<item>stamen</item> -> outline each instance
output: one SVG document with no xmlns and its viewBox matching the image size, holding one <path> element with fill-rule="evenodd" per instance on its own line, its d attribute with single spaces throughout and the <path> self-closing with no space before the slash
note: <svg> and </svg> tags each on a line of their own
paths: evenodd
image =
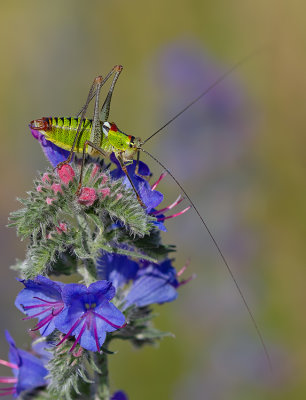
<svg viewBox="0 0 306 400">
<path fill-rule="evenodd" d="M 43 319 L 38 323 L 37 324 L 34 329 L 33 327 L 31 330 L 33 331 L 36 331 L 43 327 L 45 325 L 53 319 L 53 315 L 51 314 L 49 315 Z"/>
<path fill-rule="evenodd" d="M 28 316 L 21 319 L 23 320 L 28 320 L 36 317 L 49 311 L 52 307 L 53 306 L 49 306 L 48 308 L 35 314 L 31 316 Z"/>
<path fill-rule="evenodd" d="M 160 222 L 161 221 L 163 221 L 167 219 L 173 218 L 183 214 L 188 211 L 191 207 L 192 206 L 188 206 L 188 207 L 181 211 L 177 213 L 170 216 L 167 216 L 156 219 Z"/>
<path fill-rule="evenodd" d="M 10 368 L 17 369 L 19 369 L 18 365 L 17 365 L 13 363 L 11 363 L 7 361 L 0 359 L 0 364 L 6 366 Z"/>
<path fill-rule="evenodd" d="M 52 312 L 53 317 L 57 316 L 63 309 L 64 307 L 64 305 L 60 305 L 62 306 L 56 309 L 57 308 L 53 307 Z"/>
<path fill-rule="evenodd" d="M 73 345 L 69 351 L 69 352 L 73 352 L 73 351 L 81 338 L 81 337 L 83 334 L 86 328 L 87 321 L 85 320 L 81 329 L 81 330 L 78 335 Z"/>
<path fill-rule="evenodd" d="M 110 325 L 115 328 L 118 329 L 125 327 L 127 324 L 126 322 L 124 325 L 120 326 L 114 324 L 110 321 L 104 317 L 94 311 L 92 311 L 94 315 L 98 317 L 103 320 Z"/>
<path fill-rule="evenodd" d="M 58 301 L 54 301 L 54 302 L 43 299 L 35 296 L 36 297 L 32 297 L 48 304 L 54 304 L 52 305 L 57 304 L 62 304 L 62 303 Z"/>
<path fill-rule="evenodd" d="M 15 383 L 19 380 L 17 378 L 13 377 L 0 377 L 0 383 Z"/>
<path fill-rule="evenodd" d="M 25 306 L 22 304 L 21 304 L 24 309 L 25 310 L 37 308 L 42 307 L 46 307 L 49 306 L 45 304 L 33 305 L 29 306 Z"/>
<path fill-rule="evenodd" d="M 162 209 L 158 210 L 156 210 L 150 213 L 150 214 L 157 215 L 155 214 L 160 214 L 167 211 L 171 209 L 182 202 L 185 199 L 180 197 L 182 196 L 180 194 L 179 197 L 174 201 L 176 202 L 174 202 L 168 206 Z"/>
<path fill-rule="evenodd" d="M 16 392 L 16 388 L 12 387 L 8 387 L 10 388 L 6 388 L 0 389 L 0 391 L 4 392 L 2 393 L 0 393 L 0 397 L 9 395 L 10 394 L 15 394 Z"/>
<path fill-rule="evenodd" d="M 161 181 L 167 174 L 167 172 L 163 172 L 160 176 L 159 178 L 151 187 L 152 190 L 155 190 L 158 185 Z"/>
<path fill-rule="evenodd" d="M 190 264 L 190 259 L 188 259 L 185 264 L 177 273 L 177 275 L 178 277 L 183 274 Z"/>
<path fill-rule="evenodd" d="M 100 348 L 98 338 L 97 330 L 96 321 L 94 317 L 93 320 L 93 326 L 94 336 L 97 348 L 98 353 L 100 350 Z"/>
<path fill-rule="evenodd" d="M 188 283 L 196 278 L 196 274 L 192 274 L 190 277 L 184 280 L 179 282 L 179 286 L 180 286 L 184 285 Z"/>
<path fill-rule="evenodd" d="M 81 318 L 77 320 L 68 332 L 61 340 L 58 344 L 55 345 L 58 346 L 64 342 L 64 341 L 68 339 L 68 338 L 71 334 L 81 322 L 84 316 L 81 317 Z"/>
<path fill-rule="evenodd" d="M 0 391 L 13 391 L 11 390 L 15 391 L 15 387 L 8 387 L 6 388 L 0 388 Z"/>
</svg>

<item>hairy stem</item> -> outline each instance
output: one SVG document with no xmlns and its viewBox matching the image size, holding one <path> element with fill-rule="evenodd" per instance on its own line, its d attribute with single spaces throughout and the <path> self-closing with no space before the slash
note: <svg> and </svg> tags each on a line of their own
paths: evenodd
<svg viewBox="0 0 306 400">
<path fill-rule="evenodd" d="M 96 356 L 96 360 L 95 361 L 98 368 L 100 369 L 101 373 L 95 372 L 95 391 L 93 399 L 96 400 L 110 400 L 109 376 L 108 373 L 108 363 L 107 356 L 106 352 L 101 354 L 97 354 Z"/>
<path fill-rule="evenodd" d="M 81 275 L 83 279 L 85 284 L 88 286 L 92 283 L 96 281 L 97 279 L 96 269 L 94 264 L 93 264 L 91 260 L 83 260 L 82 264 L 78 266 L 77 270 L 80 275 Z"/>
</svg>

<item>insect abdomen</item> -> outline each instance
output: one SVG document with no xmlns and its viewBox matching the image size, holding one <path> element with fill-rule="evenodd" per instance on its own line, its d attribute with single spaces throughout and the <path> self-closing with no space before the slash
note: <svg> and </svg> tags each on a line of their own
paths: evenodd
<svg viewBox="0 0 306 400">
<path fill-rule="evenodd" d="M 49 129 L 45 133 L 46 139 L 52 142 L 56 145 L 64 149 L 69 150 L 71 149 L 73 142 L 75 138 L 80 121 L 80 118 L 62 117 L 53 117 L 49 119 Z M 81 133 L 79 138 L 77 142 L 75 151 L 79 153 L 83 152 L 83 147 L 86 140 L 89 140 L 92 126 L 92 120 L 86 119 L 82 122 L 81 129 Z"/>
</svg>

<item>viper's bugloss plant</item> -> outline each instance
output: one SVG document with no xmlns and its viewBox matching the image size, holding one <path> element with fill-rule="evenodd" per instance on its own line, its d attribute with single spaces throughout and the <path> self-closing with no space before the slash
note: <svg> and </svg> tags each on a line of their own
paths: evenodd
<svg viewBox="0 0 306 400">
<path fill-rule="evenodd" d="M 0 361 L 0 363 L 12 368 L 14 377 L 3 377 L 0 381 L 11 386 L 0 389 L 0 396 L 12 394 L 23 399 L 87 399 L 128 400 L 127 395 L 122 391 L 111 393 L 109 385 L 108 357 L 119 357 L 112 339 L 123 339 L 138 347 L 148 344 L 153 344 L 169 334 L 154 328 L 152 323 L 153 315 L 151 305 L 175 301 L 180 286 L 191 279 L 179 280 L 186 266 L 176 273 L 170 253 L 175 252 L 175 246 L 162 244 L 160 230 L 166 231 L 165 220 L 187 212 L 188 207 L 171 215 L 166 214 L 181 202 L 181 197 L 168 206 L 160 208 L 164 195 L 156 189 L 164 174 L 153 184 L 149 183 L 151 172 L 147 165 L 140 161 L 136 174 L 136 161 L 126 167 L 145 207 L 140 205 L 120 166 L 86 159 L 82 188 L 78 191 L 79 169 L 78 159 L 55 170 L 49 169 L 35 180 L 33 190 L 27 193 L 27 197 L 19 200 L 23 207 L 10 215 L 10 226 L 15 226 L 20 237 L 29 241 L 25 260 L 12 267 L 19 273 L 19 280 L 22 287 L 15 301 L 16 306 L 24 315 L 23 320 L 33 319 L 33 335 L 41 334 L 33 346 L 36 356 L 17 348 L 11 337 L 7 334 L 10 350 L 10 362 Z M 36 130 L 36 138 L 40 140 L 46 154 L 53 166 L 66 158 L 65 152 L 39 137 Z M 67 284 L 61 280 L 61 275 L 71 276 Z"/>
</svg>

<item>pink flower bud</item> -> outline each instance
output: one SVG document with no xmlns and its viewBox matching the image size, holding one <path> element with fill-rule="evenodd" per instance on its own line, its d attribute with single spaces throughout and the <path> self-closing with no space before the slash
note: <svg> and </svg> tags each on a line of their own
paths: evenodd
<svg viewBox="0 0 306 400">
<path fill-rule="evenodd" d="M 87 187 L 83 187 L 81 190 L 81 193 L 78 199 L 78 202 L 83 205 L 87 206 L 91 206 L 95 201 L 97 198 L 96 192 L 95 189 Z"/>
<path fill-rule="evenodd" d="M 122 193 L 118 193 L 116 196 L 116 200 L 120 200 L 123 196 Z"/>
<path fill-rule="evenodd" d="M 108 180 L 108 176 L 107 175 L 103 173 L 102 175 L 101 173 L 100 177 L 102 177 L 102 179 L 100 185 L 104 185 Z"/>
<path fill-rule="evenodd" d="M 83 354 L 83 350 L 84 351 L 82 347 L 81 347 L 76 351 L 75 351 L 72 353 L 74 357 L 78 358 L 79 357 Z"/>
<path fill-rule="evenodd" d="M 55 184 L 54 182 L 51 187 L 55 195 L 57 192 L 61 192 L 62 194 L 62 189 L 60 184 Z"/>
<path fill-rule="evenodd" d="M 107 188 L 98 189 L 98 193 L 101 193 L 102 197 L 102 198 L 106 198 L 105 197 L 110 195 L 110 188 L 107 187 Z"/>
<path fill-rule="evenodd" d="M 42 179 L 43 182 L 45 183 L 50 181 L 49 174 L 48 173 L 44 173 Z"/>
<path fill-rule="evenodd" d="M 53 204 L 51 203 L 56 199 L 48 197 L 47 197 L 46 199 L 46 203 L 49 205 Z"/>
<path fill-rule="evenodd" d="M 42 185 L 38 185 L 36 188 L 37 191 L 40 192 L 42 191 L 43 186 Z"/>
<path fill-rule="evenodd" d="M 57 233 L 61 234 L 62 232 L 66 233 L 67 231 L 67 224 L 65 223 L 59 223 L 59 227 L 58 225 L 56 228 Z"/>
<path fill-rule="evenodd" d="M 70 182 L 74 179 L 75 175 L 73 168 L 69 165 L 68 164 L 64 164 L 61 168 L 57 170 L 58 172 L 58 174 L 62 182 L 67 185 Z"/>
<path fill-rule="evenodd" d="M 91 175 L 91 179 L 93 179 L 96 175 L 100 169 L 100 168 L 96 163 L 92 171 Z"/>
</svg>

